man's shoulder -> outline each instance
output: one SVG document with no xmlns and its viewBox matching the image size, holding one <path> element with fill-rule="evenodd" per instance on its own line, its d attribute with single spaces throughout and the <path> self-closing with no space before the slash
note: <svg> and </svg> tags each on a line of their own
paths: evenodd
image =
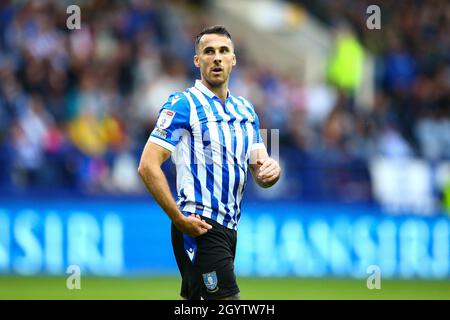
<svg viewBox="0 0 450 320">
<path fill-rule="evenodd" d="M 242 105 L 245 109 L 249 111 L 253 117 L 257 117 L 255 109 L 252 103 L 247 99 L 242 96 L 235 96 L 231 95 L 232 100 L 233 99 Z"/>
<path fill-rule="evenodd" d="M 164 108 L 170 109 L 176 111 L 188 111 L 190 108 L 190 104 L 185 94 L 183 94 L 187 91 L 181 92 L 182 91 L 178 92 L 175 92 L 170 95 L 167 101 L 163 107 Z"/>
<path fill-rule="evenodd" d="M 245 107 L 250 108 L 253 110 L 254 110 L 253 104 L 247 99 L 242 96 L 239 96 L 231 95 L 232 99 L 239 102 L 245 106 Z"/>
<path fill-rule="evenodd" d="M 184 104 L 188 103 L 188 101 L 184 93 L 186 90 L 184 91 L 178 91 L 173 93 L 169 96 L 168 101 L 169 102 L 173 105 L 176 104 Z"/>
</svg>

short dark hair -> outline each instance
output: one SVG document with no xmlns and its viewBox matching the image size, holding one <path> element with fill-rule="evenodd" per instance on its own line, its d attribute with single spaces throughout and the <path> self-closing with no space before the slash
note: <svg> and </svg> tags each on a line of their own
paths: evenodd
<svg viewBox="0 0 450 320">
<path fill-rule="evenodd" d="M 197 53 L 199 43 L 201 39 L 202 36 L 206 34 L 218 34 L 223 35 L 230 39 L 231 41 L 231 36 L 227 29 L 222 25 L 216 25 L 208 27 L 207 27 L 202 30 L 196 37 L 195 42 L 195 49 Z"/>
</svg>

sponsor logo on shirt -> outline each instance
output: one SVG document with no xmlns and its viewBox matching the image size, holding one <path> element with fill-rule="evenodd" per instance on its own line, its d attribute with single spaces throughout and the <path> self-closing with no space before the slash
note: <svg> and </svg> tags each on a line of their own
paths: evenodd
<svg viewBox="0 0 450 320">
<path fill-rule="evenodd" d="M 167 131 L 163 129 L 157 128 L 155 128 L 152 133 L 152 134 L 160 137 L 166 139 L 167 135 Z"/>
</svg>

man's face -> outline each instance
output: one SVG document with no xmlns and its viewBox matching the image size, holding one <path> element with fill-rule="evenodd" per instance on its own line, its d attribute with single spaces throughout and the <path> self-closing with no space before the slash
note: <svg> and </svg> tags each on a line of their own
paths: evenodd
<svg viewBox="0 0 450 320">
<path fill-rule="evenodd" d="M 232 42 L 228 37 L 218 34 L 207 34 L 202 36 L 198 45 L 197 53 L 194 57 L 194 62 L 196 66 L 200 68 L 201 76 L 213 87 L 220 86 L 228 81 L 228 78 L 233 66 L 236 64 L 236 59 Z"/>
</svg>

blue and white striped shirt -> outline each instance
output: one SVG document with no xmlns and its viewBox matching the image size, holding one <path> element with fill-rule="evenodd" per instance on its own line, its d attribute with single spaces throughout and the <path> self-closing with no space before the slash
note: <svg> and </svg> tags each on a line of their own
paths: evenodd
<svg viewBox="0 0 450 320">
<path fill-rule="evenodd" d="M 178 198 L 177 203 L 181 211 L 189 213 L 195 213 L 210 218 L 231 229 L 237 230 L 243 193 L 247 180 L 247 173 L 250 157 L 250 152 L 256 149 L 265 147 L 260 134 L 259 125 L 259 120 L 251 103 L 242 97 L 236 97 L 228 93 L 225 104 L 197 79 L 194 87 L 189 88 L 184 91 L 171 95 L 160 111 L 157 123 L 150 136 L 149 140 L 171 151 L 177 172 L 177 188 Z"/>
</svg>

